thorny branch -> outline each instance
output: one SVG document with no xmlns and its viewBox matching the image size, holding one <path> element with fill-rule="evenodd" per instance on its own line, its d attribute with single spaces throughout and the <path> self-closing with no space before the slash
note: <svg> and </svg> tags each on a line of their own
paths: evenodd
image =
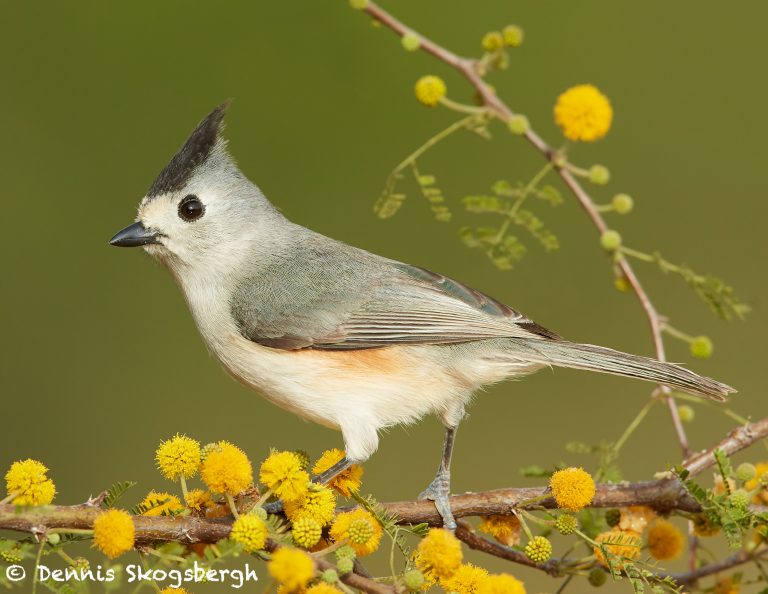
<svg viewBox="0 0 768 594">
<path fill-rule="evenodd" d="M 419 39 L 420 49 L 449 65 L 462 74 L 475 89 L 490 113 L 504 122 L 508 121 L 514 114 L 513 110 L 507 105 L 483 79 L 478 69 L 478 61 L 462 57 L 418 33 L 414 31 L 375 3 L 371 1 L 363 9 L 375 19 L 392 30 L 401 37 L 406 34 L 414 35 Z M 600 233 L 608 230 L 608 226 L 591 197 L 560 159 L 558 153 L 549 146 L 533 129 L 529 128 L 524 137 L 546 158 L 552 162 L 563 181 L 579 202 Z M 619 253 L 616 257 L 616 262 L 640 302 L 650 326 L 656 357 L 659 361 L 666 361 L 666 353 L 662 334 L 663 318 L 656 309 L 627 259 Z M 686 433 L 679 416 L 674 400 L 667 387 L 659 386 L 665 397 L 680 446 L 684 457 L 689 456 L 691 452 Z"/>
<path fill-rule="evenodd" d="M 633 505 L 647 505 L 663 513 L 674 511 L 698 512 L 700 507 L 674 476 L 670 475 L 653 481 L 598 485 L 591 507 L 623 507 Z M 83 504 L 71 506 L 51 506 L 20 508 L 12 505 L 0 505 L 0 529 L 31 533 L 38 538 L 54 531 L 92 529 L 94 519 L 104 510 L 100 506 L 101 498 L 97 497 Z M 210 519 L 188 516 L 135 516 L 136 543 L 140 545 L 161 542 L 178 542 L 182 544 L 214 543 L 229 536 L 233 518 Z M 452 511 L 457 518 L 495 514 L 508 514 L 525 507 L 525 502 L 546 494 L 546 488 L 510 488 L 451 496 Z M 699 474 L 715 465 L 714 450 L 731 455 L 768 436 L 768 417 L 756 422 L 736 428 L 714 447 L 691 456 L 682 465 L 693 475 Z M 518 551 L 486 539 L 475 533 L 465 522 L 461 522 L 455 534 L 471 548 L 556 575 L 572 561 L 565 559 L 554 559 L 542 564 L 535 564 Z M 381 504 L 387 512 L 396 516 L 400 524 L 427 523 L 439 526 L 441 520 L 433 504 L 426 501 L 405 501 Z M 751 561 L 755 555 L 740 553 L 721 562 L 674 577 L 682 584 L 726 568 Z M 395 593 L 392 587 L 353 573 L 342 578 L 349 585 L 372 594 Z M 548 498 L 535 502 L 538 507 L 555 508 L 555 500 Z M 332 566 L 320 558 L 317 562 L 321 570 Z M 241 501 L 245 508 L 250 502 Z"/>
</svg>

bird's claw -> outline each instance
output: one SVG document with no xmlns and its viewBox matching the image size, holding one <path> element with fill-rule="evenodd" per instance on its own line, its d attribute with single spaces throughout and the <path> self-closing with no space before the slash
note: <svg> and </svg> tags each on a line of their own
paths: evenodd
<svg viewBox="0 0 768 594">
<path fill-rule="evenodd" d="M 435 478 L 426 489 L 419 495 L 419 499 L 433 501 L 437 510 L 443 521 L 443 527 L 453 533 L 456 529 L 457 525 L 451 509 L 449 500 L 450 494 L 450 472 L 446 471 L 440 471 Z"/>
</svg>

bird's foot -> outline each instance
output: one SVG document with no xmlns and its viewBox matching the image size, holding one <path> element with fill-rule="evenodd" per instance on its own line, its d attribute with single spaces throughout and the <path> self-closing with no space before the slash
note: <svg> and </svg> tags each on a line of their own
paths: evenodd
<svg viewBox="0 0 768 594">
<path fill-rule="evenodd" d="M 433 501 L 437 510 L 443 521 L 443 527 L 453 533 L 456 529 L 457 525 L 450 507 L 449 499 L 450 493 L 450 471 L 441 469 L 427 488 L 427 489 L 420 494 L 419 499 Z"/>
</svg>

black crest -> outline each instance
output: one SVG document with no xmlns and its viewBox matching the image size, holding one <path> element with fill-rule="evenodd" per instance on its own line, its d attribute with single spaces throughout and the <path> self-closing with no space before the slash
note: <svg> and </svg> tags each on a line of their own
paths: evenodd
<svg viewBox="0 0 768 594">
<path fill-rule="evenodd" d="M 217 107 L 201 121 L 184 144 L 158 176 L 148 191 L 147 196 L 151 198 L 156 196 L 183 188 L 197 166 L 204 162 L 212 151 L 218 139 L 222 121 L 230 102 L 225 102 Z"/>
</svg>

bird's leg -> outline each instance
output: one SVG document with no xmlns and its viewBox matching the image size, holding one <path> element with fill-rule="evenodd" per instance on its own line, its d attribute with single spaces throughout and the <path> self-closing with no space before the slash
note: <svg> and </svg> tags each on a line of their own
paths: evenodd
<svg viewBox="0 0 768 594">
<path fill-rule="evenodd" d="M 345 456 L 326 470 L 312 478 L 312 482 L 325 485 L 338 475 L 340 474 L 352 466 L 352 462 Z"/>
<path fill-rule="evenodd" d="M 312 477 L 311 481 L 317 484 L 325 485 L 342 472 L 349 468 L 353 463 L 345 457 L 320 474 Z M 276 501 L 266 504 L 264 507 L 267 512 L 273 514 L 283 512 L 283 506 L 281 501 Z"/>
<path fill-rule="evenodd" d="M 421 493 L 420 499 L 425 499 L 433 501 L 438 512 L 442 518 L 444 527 L 449 530 L 455 531 L 457 525 L 451 510 L 449 501 L 450 491 L 450 468 L 455 435 L 456 427 L 446 427 L 441 461 L 435 478 L 425 491 Z"/>
</svg>

